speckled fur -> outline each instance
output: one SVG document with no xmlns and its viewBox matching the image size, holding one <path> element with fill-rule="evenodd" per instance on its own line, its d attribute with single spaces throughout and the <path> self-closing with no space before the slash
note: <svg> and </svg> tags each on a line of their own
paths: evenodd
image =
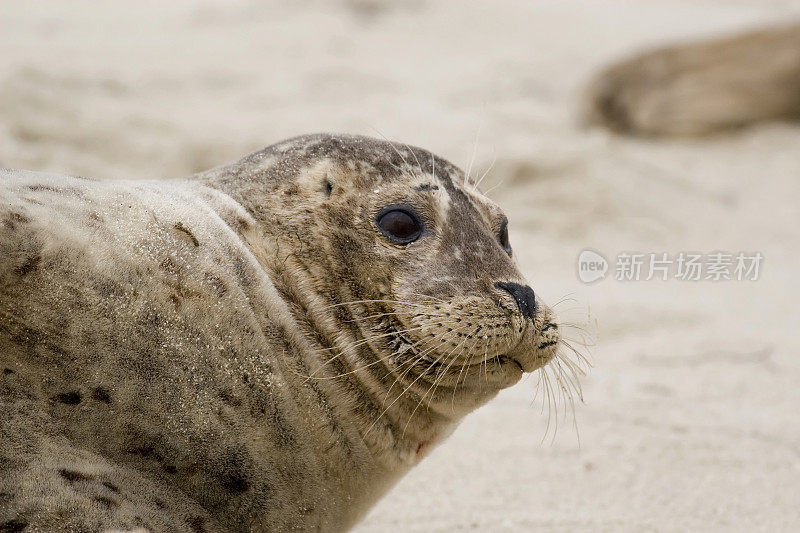
<svg viewBox="0 0 800 533">
<path fill-rule="evenodd" d="M 466 183 L 462 172 L 429 152 L 363 137 L 314 135 L 285 141 L 226 166 L 178 181 L 101 181 L 20 171 L 0 172 L 0 531 L 90 531 L 144 528 L 151 531 L 271 531 L 348 529 L 407 470 L 454 429 L 461 417 L 548 360 L 559 334 L 542 302 L 532 320 L 524 319 L 508 294 L 494 287 L 499 280 L 524 283 L 514 263 L 496 242 L 502 211 Z M 392 203 L 412 204 L 427 220 L 424 237 L 404 247 L 390 243 L 375 229 L 375 212 Z"/>
</svg>

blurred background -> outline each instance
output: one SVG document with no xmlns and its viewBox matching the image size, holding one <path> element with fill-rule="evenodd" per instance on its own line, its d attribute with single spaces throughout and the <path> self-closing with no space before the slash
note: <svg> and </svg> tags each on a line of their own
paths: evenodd
<svg viewBox="0 0 800 533">
<path fill-rule="evenodd" d="M 546 411 L 534 400 L 535 374 L 465 420 L 461 427 L 372 510 L 357 531 L 790 531 L 800 527 L 800 381 L 798 287 L 800 233 L 800 126 L 776 122 L 699 138 L 635 138 L 583 126 L 578 118 L 583 87 L 596 72 L 616 60 L 658 45 L 720 35 L 800 17 L 799 0 L 598 0 L 546 1 L 345 0 L 286 2 L 5 2 L 0 9 L 0 166 L 107 178 L 168 178 L 207 169 L 293 135 L 322 131 L 360 133 L 424 147 L 485 178 L 480 186 L 508 212 L 515 255 L 535 290 L 567 321 L 586 325 L 595 346 L 588 349 L 595 367 L 583 382 L 585 404 L 576 407 L 578 436 L 569 413 L 553 438 Z M 613 274 L 588 286 L 576 274 L 577 256 L 587 247 L 613 261 L 619 253 L 760 252 L 764 257 L 758 281 L 616 281 Z"/>
</svg>

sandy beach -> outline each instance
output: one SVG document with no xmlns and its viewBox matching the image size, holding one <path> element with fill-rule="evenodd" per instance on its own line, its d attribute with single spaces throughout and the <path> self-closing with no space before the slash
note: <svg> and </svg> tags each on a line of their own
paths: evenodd
<svg viewBox="0 0 800 533">
<path fill-rule="evenodd" d="M 560 403 L 557 433 L 536 395 L 537 376 L 533 374 L 466 419 L 456 433 L 401 482 L 369 513 L 356 531 L 797 531 L 800 526 L 800 364 L 797 251 L 800 247 L 800 125 L 768 124 L 699 140 L 649 140 L 621 137 L 579 124 L 580 90 L 594 72 L 615 60 L 652 46 L 800 18 L 800 1 L 581 0 L 572 2 L 508 0 L 494 2 L 345 0 L 286 2 L 98 2 L 5 3 L 0 11 L 0 166 L 108 178 L 168 178 L 212 167 L 287 137 L 317 131 L 361 133 L 425 147 L 482 177 L 481 188 L 507 211 L 516 256 L 533 287 L 567 322 L 582 325 L 567 332 L 571 340 L 590 339 L 591 372 L 582 380 L 584 401 L 565 417 Z M 762 254 L 758 280 L 617 280 L 613 264 L 622 252 L 676 256 L 681 253 Z M 605 279 L 585 285 L 575 273 L 579 253 L 591 248 L 612 263 Z"/>
</svg>

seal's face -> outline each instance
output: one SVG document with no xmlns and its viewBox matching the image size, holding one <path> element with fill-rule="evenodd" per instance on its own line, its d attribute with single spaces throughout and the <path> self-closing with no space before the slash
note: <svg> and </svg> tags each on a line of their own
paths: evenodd
<svg viewBox="0 0 800 533">
<path fill-rule="evenodd" d="M 560 338 L 554 315 L 528 285 L 515 264 L 508 236 L 508 220 L 500 208 L 471 185 L 462 171 L 426 151 L 363 138 L 322 138 L 299 148 L 294 144 L 285 152 L 310 161 L 292 164 L 302 169 L 292 187 L 303 187 L 302 198 L 315 198 L 300 205 L 292 203 L 291 187 L 276 194 L 290 214 L 284 220 L 301 221 L 302 225 L 284 229 L 284 234 L 321 236 L 306 245 L 305 268 L 315 271 L 314 278 L 328 276 L 337 293 L 327 295 L 339 323 L 355 330 L 352 341 L 375 348 L 398 381 L 410 387 L 414 379 L 427 386 L 433 383 L 468 393 L 482 389 L 497 390 L 517 382 L 523 373 L 539 369 L 554 356 Z"/>
<path fill-rule="evenodd" d="M 551 312 L 535 295 L 516 267 L 508 237 L 508 220 L 499 207 L 465 181 L 463 174 L 442 170 L 438 174 L 416 171 L 413 180 L 385 184 L 375 189 L 366 209 L 374 212 L 375 252 L 381 263 L 391 264 L 389 290 L 385 297 L 392 300 L 393 313 L 387 320 L 395 319 L 397 349 L 411 351 L 443 384 L 484 385 L 488 382 L 501 386 L 513 383 L 525 372 L 534 371 L 552 358 L 558 343 L 558 330 Z"/>
</svg>

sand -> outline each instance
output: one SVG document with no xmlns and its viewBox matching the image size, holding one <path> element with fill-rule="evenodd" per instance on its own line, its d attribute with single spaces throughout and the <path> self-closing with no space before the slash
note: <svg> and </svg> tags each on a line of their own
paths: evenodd
<svg viewBox="0 0 800 533">
<path fill-rule="evenodd" d="M 800 16 L 800 1 L 779 0 L 497 1 L 479 3 L 409 0 L 389 3 L 375 0 L 300 3 L 288 1 L 267 4 L 232 2 L 6 2 L 0 10 L 0 166 L 115 178 L 175 177 L 219 164 L 288 136 L 316 131 L 363 133 L 424 146 L 479 174 L 492 167 L 481 186 L 507 210 L 517 257 L 537 293 L 551 302 L 570 297 L 556 308 L 565 321 L 585 323 L 597 342 L 590 352 L 595 368 L 583 381 L 585 403 L 576 408 L 580 442 L 569 415 L 543 442 L 548 416 L 532 403 L 537 379 L 532 376 L 468 418 L 458 430 L 372 510 L 357 531 L 791 531 L 800 528 L 800 380 L 797 250 L 800 246 L 800 126 L 778 123 L 702 140 L 643 141 L 582 128 L 576 120 L 578 90 L 592 72 L 612 60 L 650 46 Z M 587 286 L 576 277 L 576 257 L 588 247 L 613 260 L 621 252 L 762 252 L 764 260 L 758 281 L 619 281 L 609 278 Z"/>
</svg>

